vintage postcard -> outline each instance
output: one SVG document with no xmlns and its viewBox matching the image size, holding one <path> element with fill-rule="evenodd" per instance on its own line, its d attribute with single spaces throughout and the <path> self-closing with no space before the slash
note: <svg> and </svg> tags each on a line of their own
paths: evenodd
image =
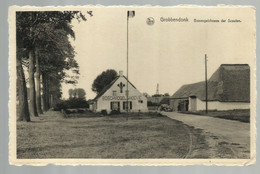
<svg viewBox="0 0 260 174">
<path fill-rule="evenodd" d="M 222 165 L 229 166 L 254 164 L 256 159 L 256 128 L 255 124 L 256 110 L 256 27 L 254 6 L 183 6 L 174 7 L 144 6 L 82 6 L 50 7 L 12 6 L 9 10 L 9 33 L 10 43 L 9 62 L 10 82 L 9 125 L 10 129 L 9 162 L 13 165 L 117 165 L 160 166 L 201 164 L 206 165 Z"/>
</svg>

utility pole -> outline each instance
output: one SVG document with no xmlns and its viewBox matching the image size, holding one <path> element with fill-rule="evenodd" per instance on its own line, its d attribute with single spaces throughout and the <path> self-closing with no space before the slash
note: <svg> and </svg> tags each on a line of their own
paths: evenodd
<svg viewBox="0 0 260 174">
<path fill-rule="evenodd" d="M 207 56 L 205 53 L 205 91 L 206 105 L 206 115 L 208 112 L 208 90 L 207 75 Z"/>
<path fill-rule="evenodd" d="M 126 91 L 127 105 L 126 103 L 127 115 L 126 119 L 128 120 L 128 114 L 129 108 L 128 110 L 129 105 L 128 100 L 129 96 L 128 83 L 128 51 L 129 47 L 128 38 L 128 32 L 129 28 L 128 30 L 129 26 L 128 28 L 129 24 L 129 10 L 127 13 L 127 78 Z"/>
<path fill-rule="evenodd" d="M 159 108 L 159 83 L 157 83 L 156 93 L 155 98 L 155 102 L 157 106 L 157 112 Z"/>
<path fill-rule="evenodd" d="M 129 45 L 129 41 L 128 36 L 129 38 L 128 34 L 129 36 L 129 18 L 133 18 L 135 15 L 135 11 L 127 11 L 127 78 L 126 93 L 127 103 L 126 105 L 127 115 L 126 119 L 128 120 L 129 106 L 129 95 L 128 82 L 129 84 L 128 79 L 128 57 L 129 53 L 128 55 Z"/>
</svg>

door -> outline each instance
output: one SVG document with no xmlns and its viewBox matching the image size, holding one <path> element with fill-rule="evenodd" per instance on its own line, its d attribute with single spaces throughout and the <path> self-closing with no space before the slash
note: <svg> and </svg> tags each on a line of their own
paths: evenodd
<svg viewBox="0 0 260 174">
<path fill-rule="evenodd" d="M 190 109 L 189 107 L 190 111 L 196 111 L 197 109 L 197 105 L 196 98 L 190 98 Z"/>
<path fill-rule="evenodd" d="M 188 111 L 189 104 L 189 100 L 180 100 L 178 104 L 178 111 Z"/>
</svg>

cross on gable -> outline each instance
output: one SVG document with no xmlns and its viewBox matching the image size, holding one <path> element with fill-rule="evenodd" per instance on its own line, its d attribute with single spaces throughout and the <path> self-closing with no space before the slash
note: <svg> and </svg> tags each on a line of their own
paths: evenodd
<svg viewBox="0 0 260 174">
<path fill-rule="evenodd" d="M 121 81 L 117 86 L 120 88 L 120 93 L 123 93 L 123 87 L 125 87 L 125 83 L 124 85 Z"/>
</svg>

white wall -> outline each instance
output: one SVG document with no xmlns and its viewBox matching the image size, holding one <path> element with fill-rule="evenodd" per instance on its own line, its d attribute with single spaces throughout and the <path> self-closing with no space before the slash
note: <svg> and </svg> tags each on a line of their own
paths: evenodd
<svg viewBox="0 0 260 174">
<path fill-rule="evenodd" d="M 250 103 L 242 102 L 226 102 L 212 101 L 208 101 L 208 110 L 226 110 L 243 109 L 250 109 Z M 205 101 L 201 101 L 201 100 L 197 98 L 196 100 L 197 102 L 197 110 L 205 110 L 206 106 Z"/>
<path fill-rule="evenodd" d="M 188 109 L 190 111 L 196 111 L 197 109 L 197 98 L 189 98 L 189 102 Z"/>
<path fill-rule="evenodd" d="M 106 91 L 97 101 L 97 110 L 95 111 L 99 112 L 104 109 L 107 110 L 108 113 L 111 112 L 110 106 L 110 102 L 120 102 L 120 111 L 123 112 L 124 112 L 123 107 L 123 102 L 127 101 L 126 100 L 126 88 L 127 80 L 122 76 L 120 76 L 116 82 L 111 86 L 111 88 Z M 132 101 L 132 110 L 129 112 L 138 112 L 139 110 L 142 112 L 148 112 L 147 103 L 147 98 L 141 93 L 136 89 L 129 83 L 128 85 L 129 93 L 129 101 Z M 126 85 L 123 88 L 123 93 L 120 93 L 120 89 L 117 85 L 121 82 Z M 114 99 L 112 98 L 113 94 L 113 91 L 117 91 L 117 95 L 119 99 Z M 138 101 L 142 99 L 143 103 L 139 103 Z"/>
</svg>

